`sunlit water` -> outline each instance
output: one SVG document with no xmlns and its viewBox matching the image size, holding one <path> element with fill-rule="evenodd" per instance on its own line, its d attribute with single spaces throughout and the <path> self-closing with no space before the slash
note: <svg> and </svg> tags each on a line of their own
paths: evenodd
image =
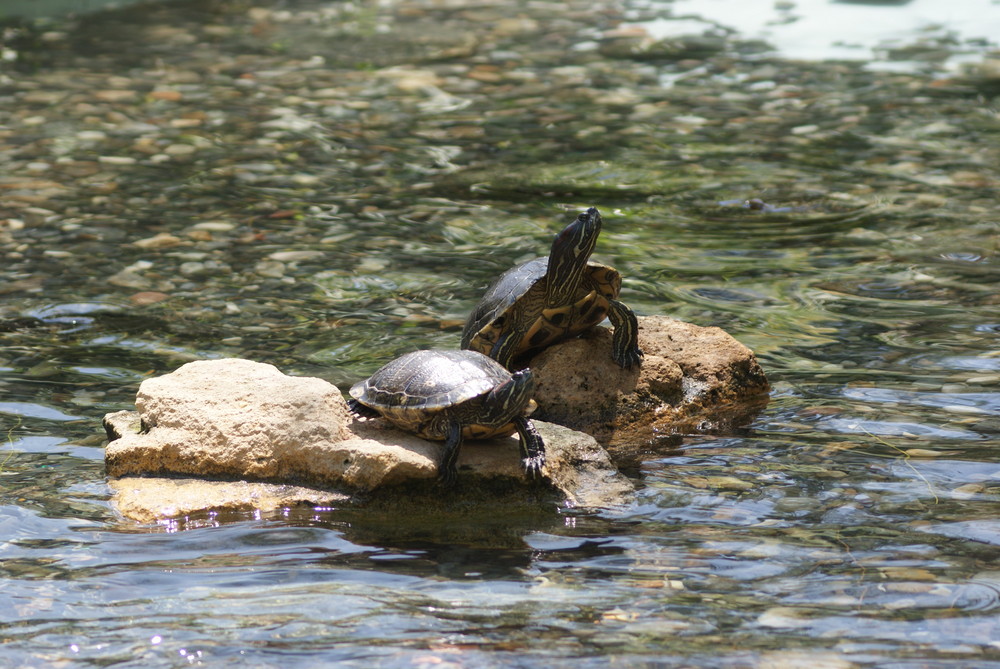
<svg viewBox="0 0 1000 669">
<path fill-rule="evenodd" d="M 886 0 L 871 2 L 860 0 L 793 0 L 786 2 L 723 0 L 678 0 L 670 4 L 673 15 L 638 24 L 661 37 L 731 30 L 747 38 L 764 40 L 774 52 L 786 58 L 811 60 L 838 59 L 867 62 L 871 67 L 887 70 L 911 69 L 930 62 L 954 67 L 965 62 L 974 62 L 985 45 L 996 45 L 1000 31 L 1000 5 L 990 0 Z"/>
<path fill-rule="evenodd" d="M 712 60 L 676 63 L 603 55 L 604 33 L 673 15 L 645 5 L 621 12 L 528 3 L 519 9 L 411 4 L 383 8 L 304 3 L 275 10 L 218 5 L 95 16 L 70 35 L 50 34 L 4 72 L 5 207 L 0 295 L 0 537 L 0 664 L 7 666 L 643 666 L 1000 666 L 1000 372 L 996 202 L 998 129 L 991 85 L 924 77 L 896 82 L 858 66 L 789 66 L 750 54 L 748 65 L 725 49 Z M 114 515 L 104 475 L 102 415 L 132 405 L 138 383 L 192 359 L 241 355 L 347 386 L 396 354 L 427 345 L 455 346 L 462 320 L 491 276 L 515 262 L 540 254 L 574 210 L 598 205 L 607 220 L 596 254 L 626 275 L 623 298 L 641 314 L 664 314 L 725 329 L 756 351 L 775 388 L 770 404 L 751 424 L 725 434 L 664 435 L 621 461 L 639 491 L 633 503 L 615 509 L 513 508 L 503 502 L 424 509 L 289 509 L 269 517 L 215 513 L 143 527 Z M 764 211 L 741 206 L 754 196 L 773 205 Z"/>
</svg>

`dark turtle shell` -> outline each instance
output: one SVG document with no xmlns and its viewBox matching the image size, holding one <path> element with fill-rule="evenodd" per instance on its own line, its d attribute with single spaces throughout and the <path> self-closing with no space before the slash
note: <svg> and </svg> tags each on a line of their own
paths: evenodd
<svg viewBox="0 0 1000 669">
<path fill-rule="evenodd" d="M 375 410 L 400 427 L 429 439 L 444 439 L 445 435 L 440 430 L 433 416 L 446 410 L 463 411 L 463 405 L 483 396 L 498 386 L 511 380 L 512 374 L 497 362 L 477 352 L 448 350 L 421 350 L 406 354 L 389 362 L 367 379 L 355 384 L 349 391 L 350 396 L 362 404 Z M 509 421 L 499 426 L 486 426 L 475 422 L 476 407 L 470 406 L 463 424 L 464 437 L 481 438 L 511 434 L 515 428 Z M 520 411 L 512 412 L 519 415 L 527 412 L 527 402 Z"/>
</svg>

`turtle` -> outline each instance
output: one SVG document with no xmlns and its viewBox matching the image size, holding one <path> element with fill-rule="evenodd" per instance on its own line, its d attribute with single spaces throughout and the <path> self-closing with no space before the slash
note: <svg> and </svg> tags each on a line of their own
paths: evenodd
<svg viewBox="0 0 1000 669">
<path fill-rule="evenodd" d="M 602 219 L 598 209 L 591 207 L 581 214 L 555 237 L 548 257 L 537 258 L 511 268 L 499 277 L 487 290 L 468 318 L 462 333 L 461 348 L 483 352 L 510 370 L 517 361 L 560 341 L 578 335 L 608 317 L 614 327 L 611 356 L 621 368 L 630 369 L 638 365 L 643 355 L 637 340 L 638 325 L 634 312 L 617 299 L 621 288 L 621 274 L 614 268 L 589 260 L 602 227 Z"/>
<path fill-rule="evenodd" d="M 535 406 L 531 398 L 535 384 L 531 370 L 527 369 L 512 373 L 495 361 L 477 351 L 428 349 L 410 352 L 389 362 L 368 378 L 353 385 L 350 391 L 349 407 L 357 415 L 364 417 L 384 417 L 397 426 L 424 438 L 446 442 L 438 469 L 439 479 L 447 485 L 455 483 L 457 457 L 464 438 L 480 439 L 519 433 L 521 465 L 531 478 L 538 477 L 545 462 L 544 442 L 527 416 Z"/>
</svg>

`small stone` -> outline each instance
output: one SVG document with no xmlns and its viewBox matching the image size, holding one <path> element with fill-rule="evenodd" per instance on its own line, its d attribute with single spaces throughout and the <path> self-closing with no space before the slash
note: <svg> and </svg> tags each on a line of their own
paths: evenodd
<svg viewBox="0 0 1000 669">
<path fill-rule="evenodd" d="M 175 128 L 190 128 L 199 127 L 204 124 L 204 119 L 198 118 L 179 118 L 170 120 L 170 127 Z"/>
<path fill-rule="evenodd" d="M 925 458 L 936 458 L 946 456 L 954 453 L 954 451 L 941 451 L 918 448 L 910 448 L 903 451 L 908 457 Z"/>
<path fill-rule="evenodd" d="M 179 91 L 171 89 L 161 89 L 159 90 L 155 90 L 149 93 L 148 97 L 155 100 L 172 101 L 178 101 L 184 98 L 183 94 Z"/>
<path fill-rule="evenodd" d="M 254 268 L 254 272 L 259 275 L 268 278 L 282 278 L 285 274 L 285 264 L 277 261 L 261 261 L 256 264 Z"/>
<path fill-rule="evenodd" d="M 107 135 L 103 131 L 95 130 L 82 130 L 76 134 L 77 138 L 83 141 L 100 141 L 106 139 Z"/>
<path fill-rule="evenodd" d="M 228 221 L 203 221 L 190 227 L 191 230 L 203 230 L 213 232 L 225 232 L 232 231 L 237 226 L 233 223 Z"/>
<path fill-rule="evenodd" d="M 170 295 L 161 292 L 151 291 L 144 291 L 133 294 L 130 298 L 130 301 L 137 306 L 146 306 L 164 301 L 170 299 Z"/>
<path fill-rule="evenodd" d="M 101 164 L 114 165 L 134 165 L 137 161 L 135 158 L 126 156 L 99 156 L 98 160 Z"/>
<path fill-rule="evenodd" d="M 983 484 L 969 483 L 957 487 L 952 490 L 952 496 L 957 499 L 971 499 L 984 490 Z"/>
<path fill-rule="evenodd" d="M 35 90 L 27 92 L 22 95 L 20 99 L 23 103 L 45 105 L 53 105 L 57 104 L 65 98 L 68 93 L 61 91 Z"/>
<path fill-rule="evenodd" d="M 192 276 L 203 272 L 207 269 L 205 263 L 199 262 L 184 262 L 179 266 L 178 271 L 184 276 Z"/>
<path fill-rule="evenodd" d="M 119 103 L 134 100 L 137 96 L 136 92 L 132 90 L 113 89 L 95 91 L 93 94 L 95 98 L 103 102 Z"/>
<path fill-rule="evenodd" d="M 187 144 L 171 144 L 163 150 L 164 154 L 174 157 L 184 157 L 189 156 L 197 150 L 194 146 Z"/>
<path fill-rule="evenodd" d="M 949 201 L 947 197 L 941 195 L 930 193 L 920 193 L 915 196 L 913 200 L 913 204 L 918 207 L 926 209 L 939 208 L 947 205 Z"/>
<path fill-rule="evenodd" d="M 176 246 L 182 243 L 181 239 L 168 233 L 160 233 L 152 237 L 132 242 L 133 245 L 143 249 L 152 249 L 167 248 Z"/>
<path fill-rule="evenodd" d="M 326 253 L 322 251 L 310 250 L 299 250 L 295 251 L 284 251 L 272 253 L 268 257 L 269 259 L 281 262 L 292 262 L 313 260 L 325 257 Z"/>
<path fill-rule="evenodd" d="M 110 284 L 121 287 L 142 291 L 153 287 L 153 282 L 132 269 L 127 268 L 110 276 L 107 280 Z"/>
</svg>

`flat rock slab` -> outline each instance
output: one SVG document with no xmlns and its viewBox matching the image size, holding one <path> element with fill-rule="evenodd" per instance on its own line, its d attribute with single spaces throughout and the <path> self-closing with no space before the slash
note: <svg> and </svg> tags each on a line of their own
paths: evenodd
<svg viewBox="0 0 1000 669">
<path fill-rule="evenodd" d="M 237 359 L 190 362 L 171 374 L 144 381 L 138 390 L 136 412 L 124 411 L 105 415 L 104 424 L 110 440 L 106 450 L 106 469 L 117 490 L 116 505 L 124 515 L 146 522 L 172 510 L 189 514 L 197 498 L 205 508 L 237 508 L 256 498 L 276 504 L 284 497 L 267 488 L 234 492 L 232 480 L 305 486 L 318 492 L 334 490 L 348 498 L 415 482 L 435 485 L 442 446 L 399 430 L 383 419 L 359 420 L 350 413 L 338 388 L 321 379 L 286 376 L 270 365 Z M 555 424 L 535 423 L 547 446 L 546 482 L 565 500 L 581 506 L 606 506 L 621 503 L 633 485 L 615 469 L 608 456 L 592 437 Z M 521 468 L 517 436 L 463 444 L 458 462 L 460 483 L 501 479 L 530 484 Z M 217 491 L 163 484 L 164 477 L 196 477 L 216 486 Z M 148 490 L 142 482 L 152 481 Z M 300 501 L 311 503 L 308 495 Z"/>
<path fill-rule="evenodd" d="M 528 362 L 536 377 L 537 417 L 591 434 L 602 443 L 619 444 L 657 433 L 685 430 L 706 422 L 712 427 L 725 427 L 746 421 L 766 404 L 769 384 L 752 351 L 720 328 L 699 326 L 666 317 L 639 317 L 639 344 L 645 355 L 640 369 L 622 370 L 610 357 L 612 333 L 607 327 L 596 327 L 581 336 L 550 347 Z"/>
<path fill-rule="evenodd" d="M 350 495 L 333 491 L 319 490 L 298 486 L 245 481 L 216 481 L 193 478 L 130 477 L 110 480 L 115 508 L 122 516 L 141 523 L 151 523 L 180 518 L 206 512 L 249 511 L 268 513 L 298 505 L 307 505 L 315 507 L 329 507 L 350 503 Z"/>
</svg>

